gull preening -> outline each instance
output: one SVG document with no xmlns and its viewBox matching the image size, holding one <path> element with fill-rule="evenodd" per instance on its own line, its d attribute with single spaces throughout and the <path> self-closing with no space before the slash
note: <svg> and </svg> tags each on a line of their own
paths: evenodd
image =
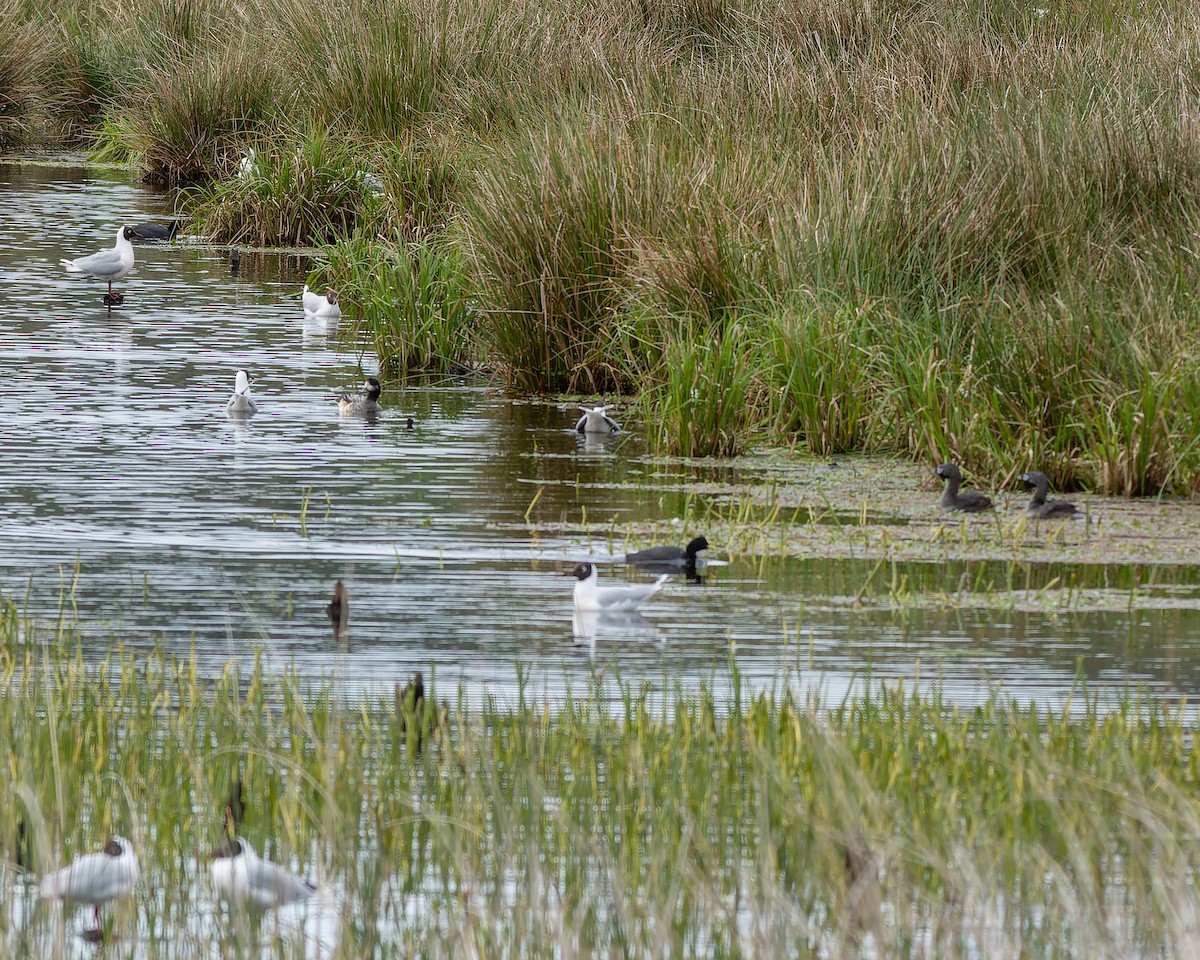
<svg viewBox="0 0 1200 960">
<path fill-rule="evenodd" d="M 568 575 L 575 577 L 574 594 L 575 611 L 586 612 L 612 613 L 636 611 L 639 606 L 659 592 L 671 575 L 663 574 L 654 583 L 613 586 L 599 586 L 596 566 L 590 562 L 579 562 Z"/>
<path fill-rule="evenodd" d="M 333 288 L 328 289 L 325 295 L 320 295 L 310 290 L 308 286 L 304 284 L 302 296 L 303 309 L 308 313 L 318 317 L 339 319 L 341 315 L 337 292 Z"/>
<path fill-rule="evenodd" d="M 238 369 L 235 379 L 235 391 L 228 401 L 226 409 L 228 414 L 247 416 L 257 412 L 258 406 L 251 393 L 250 386 L 251 381 L 248 372 L 244 369 Z"/>
<path fill-rule="evenodd" d="M 248 842 L 239 838 L 229 838 L 213 851 L 210 872 L 214 886 L 221 898 L 231 905 L 249 908 L 259 912 L 274 909 L 312 897 L 318 887 L 268 860 L 260 859 Z"/>
<path fill-rule="evenodd" d="M 580 407 L 582 415 L 578 420 L 575 428 L 577 433 L 594 434 L 607 434 L 621 431 L 619 425 L 606 413 L 608 406 L 603 405 L 592 408 Z"/>
<path fill-rule="evenodd" d="M 381 394 L 381 385 L 375 377 L 368 377 L 363 385 L 363 394 L 355 398 L 344 394 L 338 399 L 339 413 L 344 416 L 359 416 L 372 419 L 378 416 L 382 409 L 378 401 Z"/>
<path fill-rule="evenodd" d="M 80 257 L 73 260 L 63 259 L 59 261 L 69 273 L 84 273 L 107 282 L 108 292 L 105 298 L 106 303 L 113 304 L 121 302 L 122 296 L 113 294 L 112 284 L 128 275 L 133 268 L 135 260 L 132 242 L 134 235 L 133 228 L 126 226 L 118 229 L 115 246 L 84 257 Z"/>
<path fill-rule="evenodd" d="M 128 896 L 132 893 L 140 877 L 140 866 L 130 843 L 122 837 L 113 836 L 99 852 L 78 856 L 67 866 L 43 877 L 40 884 L 40 894 L 68 902 L 93 906 L 96 928 L 84 934 L 92 940 L 103 936 L 100 914 L 100 906 L 112 900 Z"/>
</svg>

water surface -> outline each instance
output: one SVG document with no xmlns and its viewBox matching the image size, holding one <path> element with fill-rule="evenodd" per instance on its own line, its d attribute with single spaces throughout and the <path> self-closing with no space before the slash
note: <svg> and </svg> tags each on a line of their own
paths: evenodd
<svg viewBox="0 0 1200 960">
<path fill-rule="evenodd" d="M 309 262 L 296 256 L 244 255 L 235 275 L 226 251 L 192 243 L 138 247 L 135 271 L 119 285 L 126 303 L 111 311 L 101 303 L 102 283 L 65 274 L 57 262 L 111 245 L 118 225 L 166 215 L 165 199 L 123 174 L 78 167 L 0 165 L 0 266 L 7 281 L 0 405 L 4 455 L 0 461 L 0 590 L 49 622 L 63 609 L 78 621 L 95 656 L 117 640 L 134 649 L 160 644 L 197 655 L 208 672 L 263 645 L 278 664 L 359 684 L 390 684 L 418 668 L 466 685 L 470 695 L 512 696 L 520 663 L 536 689 L 556 693 L 594 668 L 617 667 L 625 680 L 685 684 L 727 675 L 731 656 L 754 683 L 816 683 L 835 696 L 868 677 L 939 681 L 949 697 L 970 702 L 999 686 L 1017 698 L 1063 699 L 1082 677 L 1098 690 L 1144 684 L 1167 699 L 1191 694 L 1200 675 L 1200 577 L 1196 568 L 920 562 L 902 564 L 903 593 L 880 586 L 870 560 L 736 558 L 705 569 L 703 583 L 674 582 L 636 618 L 601 623 L 582 637 L 572 623 L 571 580 L 560 577 L 578 559 L 594 558 L 606 580 L 645 579 L 620 562 L 627 523 L 675 519 L 706 504 L 691 488 L 732 476 L 732 466 L 657 461 L 636 429 L 613 440 L 582 440 L 571 429 L 577 413 L 564 405 L 513 400 L 480 380 L 385 385 L 385 415 L 375 424 L 339 417 L 332 397 L 378 371 L 370 353 L 302 314 L 299 291 Z M 1063 581 L 1119 599 L 1104 610 L 1026 609 L 1025 597 Z M 334 644 L 323 608 L 336 578 L 346 580 L 352 598 L 349 637 Z M 241 366 L 251 371 L 261 412 L 245 421 L 227 418 L 223 407 Z M 1161 604 L 1119 604 L 1133 590 Z M 573 533 L 583 519 L 605 534 Z M 678 525 L 678 543 L 700 531 Z"/>
</svg>

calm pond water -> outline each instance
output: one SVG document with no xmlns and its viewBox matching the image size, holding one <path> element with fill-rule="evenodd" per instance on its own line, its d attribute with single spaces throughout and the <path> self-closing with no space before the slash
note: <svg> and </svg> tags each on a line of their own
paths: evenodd
<svg viewBox="0 0 1200 960">
<path fill-rule="evenodd" d="M 419 667 L 479 695 L 512 696 L 521 664 L 535 693 L 581 682 L 594 664 L 617 666 L 625 680 L 694 682 L 727 675 L 731 649 L 745 675 L 763 685 L 789 675 L 835 696 L 866 677 L 940 679 L 948 697 L 971 702 L 998 684 L 1017 698 L 1063 698 L 1079 675 L 1105 686 L 1144 684 L 1167 698 L 1192 694 L 1200 675 L 1200 577 L 1194 567 L 1063 569 L 995 564 L 906 564 L 909 589 L 918 597 L 941 595 L 963 581 L 1038 587 L 1066 574 L 1084 585 L 1124 591 L 1150 577 L 1184 599 L 1174 609 L 1044 613 L 921 602 L 857 607 L 851 602 L 875 566 L 868 560 L 737 559 L 708 567 L 703 584 L 672 583 L 637 619 L 603 623 L 581 643 L 572 624 L 571 580 L 558 576 L 577 560 L 593 557 L 608 580 L 639 579 L 619 561 L 624 542 L 536 532 L 525 519 L 548 525 L 585 518 L 600 526 L 681 516 L 690 480 L 727 475 L 723 464 L 686 467 L 654 460 L 636 430 L 613 441 L 584 442 L 571 431 L 575 414 L 561 405 L 515 401 L 475 381 L 386 387 L 384 416 L 375 424 L 340 418 L 331 397 L 376 371 L 373 359 L 304 317 L 299 297 L 308 261 L 293 256 L 245 255 L 235 276 L 225 251 L 192 244 L 138 247 L 135 271 L 118 285 L 127 301 L 109 312 L 99 282 L 65 274 L 57 261 L 111 246 L 117 225 L 165 215 L 165 201 L 124 174 L 73 167 L 0 165 L 0 259 L 8 311 L 2 330 L 0 501 L 0 590 L 48 621 L 57 617 L 63 596 L 98 655 L 116 638 L 130 647 L 194 648 L 208 671 L 263 644 L 279 665 L 364 684 L 391 683 Z M 232 421 L 223 410 L 238 367 L 250 369 L 261 411 L 248 421 Z M 352 609 L 348 640 L 334 644 L 323 609 L 336 577 L 348 583 Z"/>
</svg>

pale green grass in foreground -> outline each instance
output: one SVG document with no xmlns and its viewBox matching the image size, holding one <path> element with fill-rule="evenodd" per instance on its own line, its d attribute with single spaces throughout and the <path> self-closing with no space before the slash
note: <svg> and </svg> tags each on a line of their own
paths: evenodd
<svg viewBox="0 0 1200 960">
<path fill-rule="evenodd" d="M 221 812 L 235 769 L 243 775 L 250 809 L 242 833 L 260 849 L 320 880 L 333 892 L 343 922 L 338 956 L 759 956 L 858 956 L 857 940 L 873 941 L 880 956 L 1114 957 L 1182 954 L 1196 937 L 1198 833 L 1193 725 L 1154 703 L 1125 702 L 1106 713 L 1079 701 L 1077 717 L 991 702 L 970 710 L 882 686 L 835 705 L 797 698 L 783 688 L 756 694 L 736 674 L 660 697 L 602 675 L 559 703 L 487 701 L 475 710 L 451 705 L 437 735 L 420 754 L 402 731 L 392 693 L 343 692 L 332 682 L 313 686 L 251 666 L 209 682 L 187 661 L 115 651 L 97 664 L 39 639 L 10 606 L 0 624 L 0 796 L 4 853 L 12 859 L 18 819 L 26 820 L 44 868 L 99 845 L 111 830 L 131 837 L 145 874 L 135 902 L 113 911 L 113 934 L 137 942 L 130 955 L 153 957 L 212 956 L 219 937 L 202 857 L 221 833 Z M 17 956 L 43 957 L 52 913 L 43 905 L 11 940 Z M 0 902 L 0 931 L 12 928 L 22 888 L 9 870 Z"/>
</svg>

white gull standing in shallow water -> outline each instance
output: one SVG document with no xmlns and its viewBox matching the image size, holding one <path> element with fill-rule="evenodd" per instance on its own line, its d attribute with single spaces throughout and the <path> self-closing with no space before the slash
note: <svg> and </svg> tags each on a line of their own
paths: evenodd
<svg viewBox="0 0 1200 960">
<path fill-rule="evenodd" d="M 132 242 L 134 235 L 132 227 L 125 226 L 118 230 L 115 246 L 84 257 L 80 257 L 72 260 L 63 259 L 59 261 L 69 273 L 84 273 L 108 282 L 107 303 L 120 303 L 123 297 L 113 294 L 112 284 L 128 275 L 134 266 L 134 252 Z"/>
<path fill-rule="evenodd" d="M 228 839 L 212 852 L 210 870 L 213 884 L 222 899 L 234 906 L 246 907 L 259 912 L 277 908 L 312 897 L 317 890 L 316 886 L 268 860 L 260 859 L 246 840 Z"/>
<path fill-rule="evenodd" d="M 250 378 L 247 370 L 241 369 L 237 371 L 235 382 L 235 391 L 226 404 L 227 413 L 234 415 L 251 415 L 257 412 L 258 406 L 251 393 L 250 386 Z"/>
<path fill-rule="evenodd" d="M 671 575 L 664 574 L 651 584 L 630 584 L 615 586 L 599 586 L 596 566 L 589 562 L 580 562 L 567 575 L 575 577 L 574 594 L 575 609 L 580 612 L 623 613 L 635 611 L 643 603 L 659 592 Z"/>
<path fill-rule="evenodd" d="M 103 937 L 100 915 L 101 905 L 112 900 L 128 896 L 132 893 L 140 877 L 140 866 L 130 843 L 122 837 L 114 836 L 106 843 L 101 852 L 78 856 L 67 866 L 42 878 L 39 889 L 42 895 L 74 903 L 93 905 L 96 928 L 84 934 L 89 939 L 95 940 Z"/>
<path fill-rule="evenodd" d="M 606 414 L 607 406 L 602 405 L 593 408 L 579 407 L 583 414 L 578 420 L 575 428 L 578 433 L 606 434 L 620 431 L 619 425 L 610 417 Z"/>
</svg>

